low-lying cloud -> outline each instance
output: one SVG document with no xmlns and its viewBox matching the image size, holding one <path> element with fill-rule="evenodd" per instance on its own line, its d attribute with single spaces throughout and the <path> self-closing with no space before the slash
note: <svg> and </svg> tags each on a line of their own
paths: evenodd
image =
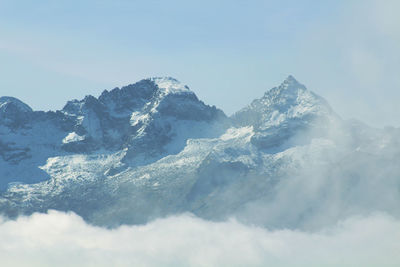
<svg viewBox="0 0 400 267">
<path fill-rule="evenodd" d="M 21 217 L 15 221 L 3 221 L 0 225 L 0 266 L 400 266 L 400 221 L 384 214 L 377 214 L 367 217 L 353 217 L 339 223 L 333 227 L 326 228 L 317 232 L 306 232 L 290 230 L 276 230 L 272 231 L 262 228 L 244 225 L 232 220 L 225 222 L 209 222 L 188 214 L 157 220 L 142 226 L 124 226 L 111 230 L 86 224 L 77 214 L 51 211 L 47 214 L 35 214 L 29 217 Z"/>
</svg>

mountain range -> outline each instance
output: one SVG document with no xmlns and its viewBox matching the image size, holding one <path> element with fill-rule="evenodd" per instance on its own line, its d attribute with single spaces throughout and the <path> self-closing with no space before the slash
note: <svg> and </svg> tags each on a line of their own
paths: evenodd
<svg viewBox="0 0 400 267">
<path fill-rule="evenodd" d="M 104 91 L 99 97 L 87 96 L 83 99 L 70 101 L 59 111 L 33 111 L 28 105 L 13 97 L 0 97 L 0 212 L 9 218 L 50 210 L 73 211 L 92 224 L 113 228 L 123 224 L 142 224 L 157 218 L 187 212 L 209 220 L 225 220 L 233 217 L 243 222 L 273 228 L 291 228 L 312 229 L 334 223 L 348 216 L 378 212 L 386 212 L 397 217 L 400 213 L 400 128 L 375 129 L 355 120 L 344 120 L 333 111 L 327 102 L 290 76 L 280 84 L 229 117 L 220 109 L 205 104 L 185 85 L 173 78 L 149 78 L 121 88 Z"/>
</svg>

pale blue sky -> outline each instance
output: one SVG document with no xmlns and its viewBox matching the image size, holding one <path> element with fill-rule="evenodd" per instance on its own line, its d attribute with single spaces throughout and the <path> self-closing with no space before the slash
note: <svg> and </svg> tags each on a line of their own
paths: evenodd
<svg viewBox="0 0 400 267">
<path fill-rule="evenodd" d="M 87 94 L 99 95 L 102 90 L 125 85 L 151 76 L 173 76 L 189 86 L 206 103 L 216 105 L 229 114 L 241 108 L 273 86 L 278 85 L 287 75 L 292 74 L 309 88 L 327 99 L 338 113 L 345 118 L 355 117 L 375 126 L 393 125 L 400 126 L 400 74 L 400 19 L 396 13 L 400 8 L 400 2 L 395 0 L 313 1 L 176 1 L 120 1 L 116 0 L 78 1 L 56 1 L 0 0 L 0 95 L 11 95 L 19 98 L 37 110 L 61 109 L 68 99 L 81 98 Z"/>
</svg>

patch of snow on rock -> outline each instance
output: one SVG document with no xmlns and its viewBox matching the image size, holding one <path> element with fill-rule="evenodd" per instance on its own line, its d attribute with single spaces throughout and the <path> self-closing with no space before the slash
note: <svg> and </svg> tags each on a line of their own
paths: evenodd
<svg viewBox="0 0 400 267">
<path fill-rule="evenodd" d="M 170 93 L 174 94 L 185 93 L 192 93 L 192 92 L 187 86 L 182 84 L 177 80 L 173 78 L 169 77 L 161 77 L 163 78 L 156 77 L 158 78 L 153 78 L 151 79 L 159 88 L 165 92 L 165 94 L 170 94 Z"/>
<path fill-rule="evenodd" d="M 253 126 L 249 126 L 247 127 L 235 128 L 231 128 L 226 131 L 220 138 L 221 140 L 225 141 L 233 139 L 241 138 L 246 139 L 250 139 L 254 135 Z"/>
<path fill-rule="evenodd" d="M 85 136 L 81 136 L 74 132 L 69 133 L 62 141 L 65 144 L 73 142 L 83 141 L 85 138 Z"/>
<path fill-rule="evenodd" d="M 131 116 L 130 122 L 131 126 L 135 126 L 140 122 L 144 122 L 149 117 L 148 114 L 143 114 L 140 112 L 133 112 Z"/>
</svg>

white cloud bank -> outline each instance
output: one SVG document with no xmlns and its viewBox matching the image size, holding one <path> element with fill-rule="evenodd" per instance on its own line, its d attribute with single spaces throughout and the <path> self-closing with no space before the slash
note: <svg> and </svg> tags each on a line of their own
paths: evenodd
<svg viewBox="0 0 400 267">
<path fill-rule="evenodd" d="M 0 266 L 7 266 L 213 266 L 348 266 L 400 266 L 400 221 L 386 215 L 380 214 L 368 217 L 355 217 L 342 222 L 333 227 L 312 233 L 288 230 L 269 231 L 262 228 L 247 226 L 234 221 L 216 223 L 207 221 L 188 215 L 160 219 L 143 226 L 125 226 L 112 230 L 92 226 L 87 224 L 76 214 L 51 211 L 47 214 L 35 214 L 29 217 L 22 217 L 15 221 L 3 221 L 0 225 Z"/>
</svg>

